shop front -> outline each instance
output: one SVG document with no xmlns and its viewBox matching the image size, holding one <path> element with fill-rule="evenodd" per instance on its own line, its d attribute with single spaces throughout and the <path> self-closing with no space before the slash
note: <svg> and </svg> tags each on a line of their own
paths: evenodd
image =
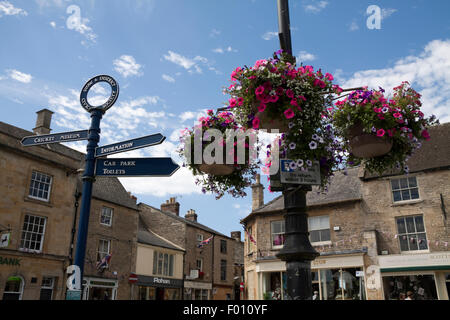
<svg viewBox="0 0 450 320">
<path fill-rule="evenodd" d="M 212 298 L 212 284 L 207 282 L 191 281 L 184 281 L 184 300 L 211 300 Z"/>
<path fill-rule="evenodd" d="M 179 279 L 168 278 L 148 276 L 142 275 L 138 275 L 138 280 L 136 284 L 138 287 L 138 293 L 139 291 L 138 300 L 179 300 L 183 297 L 181 296 L 183 284 L 183 280 Z"/>
<path fill-rule="evenodd" d="M 83 282 L 83 295 L 82 300 L 116 300 L 117 294 L 118 284 L 118 280 L 112 279 L 99 278 L 89 277 L 84 277 Z"/>
<path fill-rule="evenodd" d="M 362 254 L 357 255 L 341 256 L 332 256 L 320 257 L 313 261 L 311 265 L 312 277 L 312 290 L 314 294 L 313 299 L 318 300 L 366 300 L 366 293 L 364 277 L 364 263 Z M 286 281 L 285 262 L 277 260 L 268 261 L 260 260 L 256 266 L 256 270 L 258 277 L 258 299 L 279 300 L 285 299 L 286 285 Z"/>
<path fill-rule="evenodd" d="M 379 263 L 382 281 L 384 296 L 386 300 L 396 300 L 403 299 L 409 294 L 410 298 L 416 300 L 449 300 L 450 266 L 450 252 L 437 252 L 435 253 L 407 254 L 379 256 Z"/>
</svg>

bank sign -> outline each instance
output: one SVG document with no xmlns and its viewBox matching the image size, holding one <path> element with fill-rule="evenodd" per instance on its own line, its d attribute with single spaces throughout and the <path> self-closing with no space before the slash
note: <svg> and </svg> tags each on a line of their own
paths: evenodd
<svg viewBox="0 0 450 320">
<path fill-rule="evenodd" d="M 13 258 L 1 257 L 0 255 L 0 265 L 21 266 L 20 265 L 20 260 L 22 260 L 17 258 Z"/>
</svg>

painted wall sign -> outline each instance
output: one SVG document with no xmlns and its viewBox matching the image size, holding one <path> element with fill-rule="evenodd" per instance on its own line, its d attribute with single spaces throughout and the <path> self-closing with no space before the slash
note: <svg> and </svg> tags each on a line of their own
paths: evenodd
<svg viewBox="0 0 450 320">
<path fill-rule="evenodd" d="M 287 159 L 280 159 L 280 177 L 281 183 L 295 184 L 314 185 L 320 185 L 320 167 L 319 162 L 315 161 L 307 170 L 303 171 L 299 168 L 293 169 L 291 168 L 291 164 L 296 161 Z"/>
<path fill-rule="evenodd" d="M 14 258 L 1 257 L 0 255 L 0 265 L 4 265 L 3 264 L 7 265 L 16 266 L 20 266 L 20 260 L 22 259 Z"/>
<path fill-rule="evenodd" d="M 95 151 L 95 156 L 98 157 L 132 150 L 146 147 L 160 144 L 164 141 L 166 137 L 159 133 L 158 134 L 154 134 L 134 139 L 108 145 L 97 147 Z"/>
<path fill-rule="evenodd" d="M 156 176 L 165 177 L 170 176 L 180 168 L 172 159 L 167 157 L 168 158 L 119 158 L 97 159 L 95 171 L 95 175 L 100 176 L 130 177 L 137 176 L 149 176 L 158 177 Z"/>
<path fill-rule="evenodd" d="M 116 101 L 118 97 L 119 93 L 119 86 L 116 80 L 110 76 L 106 75 L 99 75 L 95 77 L 86 82 L 81 91 L 80 98 L 80 102 L 83 108 L 89 112 L 90 110 L 95 109 L 100 109 L 104 111 L 108 110 Z M 103 104 L 99 106 L 94 106 L 90 105 L 87 99 L 89 90 L 97 83 L 104 82 L 109 84 L 111 88 L 111 94 L 107 101 Z"/>
<path fill-rule="evenodd" d="M 24 137 L 21 141 L 22 146 L 29 146 L 45 144 L 52 143 L 56 143 L 69 142 L 74 141 L 87 140 L 89 131 L 87 130 L 82 130 L 78 131 L 50 134 L 44 135 L 37 135 Z"/>
</svg>

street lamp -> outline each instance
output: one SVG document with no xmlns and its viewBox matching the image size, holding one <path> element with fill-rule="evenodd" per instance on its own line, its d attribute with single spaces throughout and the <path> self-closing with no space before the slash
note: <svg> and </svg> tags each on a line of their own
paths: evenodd
<svg viewBox="0 0 450 320">
<path fill-rule="evenodd" d="M 311 300 L 312 294 L 311 261 L 315 259 L 319 254 L 312 246 L 309 239 L 306 204 L 306 193 L 311 190 L 311 186 L 303 186 L 283 184 L 279 190 L 282 190 L 283 194 L 285 213 L 285 230 L 286 240 L 284 246 L 276 256 L 280 259 L 286 262 L 287 290 L 285 297 L 290 300 Z M 280 46 L 283 51 L 289 54 L 294 63 L 295 59 L 292 55 L 292 51 L 290 31 L 288 0 L 278 0 L 278 10 L 279 32 Z"/>
</svg>

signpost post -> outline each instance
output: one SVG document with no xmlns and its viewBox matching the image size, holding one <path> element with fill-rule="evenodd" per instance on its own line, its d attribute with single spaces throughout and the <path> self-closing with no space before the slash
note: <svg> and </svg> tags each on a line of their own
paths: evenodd
<svg viewBox="0 0 450 320">
<path fill-rule="evenodd" d="M 99 147 L 98 143 L 100 139 L 100 123 L 104 114 L 117 100 L 119 93 L 119 85 L 113 78 L 107 75 L 100 75 L 91 79 L 83 86 L 80 96 L 80 102 L 83 108 L 91 114 L 91 124 L 89 130 L 84 130 L 44 135 L 30 136 L 23 138 L 21 142 L 23 146 L 28 146 L 84 140 L 88 140 L 83 178 L 82 195 L 74 265 L 69 266 L 66 270 L 68 274 L 66 300 L 80 300 L 82 295 L 82 285 L 88 228 L 93 185 L 96 176 L 123 177 L 139 176 L 166 177 L 170 176 L 178 170 L 179 166 L 170 158 L 104 158 L 108 155 L 161 144 L 167 138 L 160 133 L 149 135 L 134 139 Z M 89 104 L 87 97 L 89 90 L 98 82 L 107 82 L 111 87 L 111 95 L 105 103 L 99 106 L 93 106 Z M 134 282 L 134 276 L 130 275 L 130 282 Z"/>
<path fill-rule="evenodd" d="M 317 184 L 317 178 L 318 168 L 313 167 L 309 173 L 288 170 L 289 160 L 280 160 L 285 162 L 280 163 L 280 183 L 276 184 L 277 189 L 273 191 L 283 191 L 285 214 L 285 229 L 286 241 L 283 247 L 276 256 L 280 259 L 286 262 L 287 290 L 285 297 L 290 300 L 310 300 L 312 296 L 311 261 L 320 254 L 315 251 L 310 242 L 308 235 L 308 229 L 306 201 L 306 193 L 312 189 L 311 185 Z M 279 39 L 281 48 L 290 55 L 293 61 L 292 52 L 290 32 L 289 13 L 288 0 L 278 0 Z"/>
</svg>

